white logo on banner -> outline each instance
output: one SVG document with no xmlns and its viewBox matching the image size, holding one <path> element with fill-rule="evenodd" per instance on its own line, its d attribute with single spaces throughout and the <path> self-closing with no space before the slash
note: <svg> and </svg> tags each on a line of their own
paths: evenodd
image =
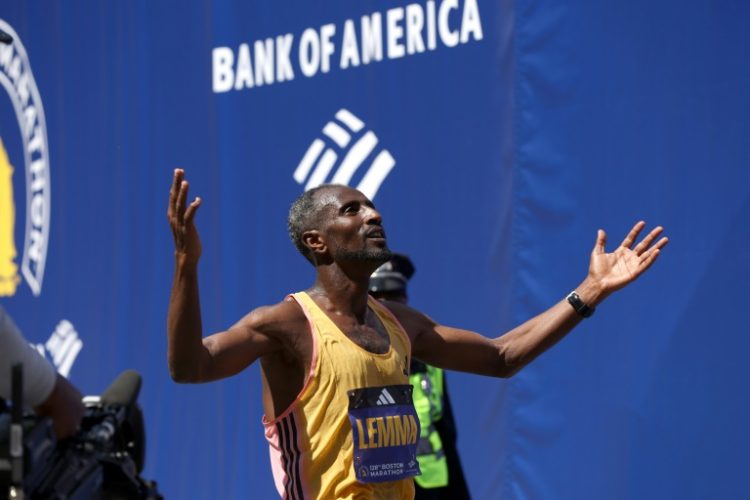
<svg viewBox="0 0 750 500">
<path fill-rule="evenodd" d="M 466 44 L 483 40 L 484 36 L 477 0 L 429 0 L 394 7 L 385 11 L 377 11 L 347 19 L 338 25 L 334 23 L 307 27 L 298 37 L 292 32 L 240 44 L 237 48 L 223 46 L 212 49 L 212 88 L 215 93 L 245 90 L 294 80 L 296 71 L 309 78 L 328 73 L 333 69 L 345 70 L 383 61 L 413 56 L 443 49 L 451 49 Z"/>
<path fill-rule="evenodd" d="M 6 90 L 16 117 L 10 124 L 0 120 L 0 297 L 15 297 L 21 289 L 21 275 L 34 296 L 41 296 L 49 239 L 51 203 L 50 198 L 51 193 L 47 129 L 42 101 L 32 73 L 28 55 L 19 37 L 10 25 L 0 18 L 0 29 L 12 36 L 12 44 L 0 44 L 0 86 Z M 47 354 L 60 374 L 67 377 L 83 345 L 73 325 L 68 320 L 61 320 L 47 342 L 32 346 L 43 356 Z M 15 237 L 16 216 L 17 208 L 25 206 L 25 236 L 19 272 L 17 243 Z M 14 175 L 26 179 L 25 205 L 15 200 L 24 198 L 14 191 Z M 20 129 L 20 144 L 14 144 L 15 135 L 9 132 L 16 126 Z"/>
<path fill-rule="evenodd" d="M 356 188 L 372 200 L 382 183 L 395 165 L 395 161 L 391 154 L 385 149 L 375 153 L 379 141 L 375 133 L 369 130 L 360 135 L 353 143 L 353 137 L 365 129 L 365 123 L 348 110 L 343 108 L 335 114 L 335 120 L 329 121 L 322 129 L 322 134 L 342 149 L 338 152 L 332 147 L 327 147 L 326 140 L 319 138 L 315 139 L 309 147 L 295 170 L 293 177 L 298 184 L 305 184 L 305 191 L 326 183 L 348 185 L 356 172 L 370 157 L 374 157 Z M 343 157 L 335 171 L 331 174 L 340 157 Z"/>
<path fill-rule="evenodd" d="M 13 105 L 23 144 L 23 162 L 25 166 L 26 190 L 26 222 L 25 241 L 21 265 L 21 273 L 35 296 L 40 296 L 47 251 L 50 220 L 50 200 L 49 161 L 46 122 L 41 99 L 30 66 L 26 52 L 17 35 L 9 25 L 0 19 L 0 29 L 10 34 L 15 41 L 10 45 L 0 44 L 0 83 L 5 89 Z M 0 136 L 0 218 L 3 228 L 0 232 L 0 296 L 15 296 L 18 280 L 15 261 L 16 253 L 13 231 L 15 207 L 12 179 L 14 171 L 13 165 Z"/>
<path fill-rule="evenodd" d="M 68 320 L 62 320 L 57 326 L 55 330 L 45 344 L 38 344 L 34 345 L 37 351 L 43 356 L 48 353 L 54 365 L 59 373 L 63 376 L 67 378 L 74 362 L 83 345 L 73 325 Z"/>
</svg>

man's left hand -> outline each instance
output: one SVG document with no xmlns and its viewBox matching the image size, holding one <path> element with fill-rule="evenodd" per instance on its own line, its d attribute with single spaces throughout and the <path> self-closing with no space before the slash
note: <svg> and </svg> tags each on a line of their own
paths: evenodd
<svg viewBox="0 0 750 500">
<path fill-rule="evenodd" d="M 658 226 L 649 232 L 639 243 L 635 243 L 645 226 L 645 221 L 637 222 L 619 246 L 611 253 L 605 252 L 606 240 L 606 234 L 604 230 L 598 230 L 596 243 L 591 255 L 588 278 L 599 284 L 604 297 L 609 294 L 623 287 L 633 281 L 650 267 L 658 257 L 662 248 L 668 243 L 668 237 L 662 237 L 657 240 L 663 231 L 662 227 Z"/>
</svg>

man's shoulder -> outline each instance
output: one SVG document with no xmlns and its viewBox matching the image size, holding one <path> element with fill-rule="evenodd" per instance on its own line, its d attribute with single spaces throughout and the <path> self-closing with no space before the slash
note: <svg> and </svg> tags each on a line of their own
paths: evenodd
<svg viewBox="0 0 750 500">
<path fill-rule="evenodd" d="M 378 303 L 385 307 L 387 309 L 395 316 L 399 319 L 402 317 L 406 318 L 414 316 L 425 316 L 421 312 L 414 308 L 406 304 L 394 301 L 384 300 L 378 300 Z"/>
<path fill-rule="evenodd" d="M 434 322 L 423 313 L 405 304 L 392 301 L 379 301 L 398 321 L 404 329 L 409 337 L 411 338 L 428 325 Z"/>
<path fill-rule="evenodd" d="M 308 342 L 310 329 L 309 323 L 300 305 L 290 296 L 277 303 L 259 307 L 253 310 L 240 321 L 250 331 L 254 331 L 278 342 L 285 350 L 294 354 L 294 359 L 305 355 L 309 350 Z"/>
<path fill-rule="evenodd" d="M 292 299 L 288 297 L 278 303 L 261 306 L 253 310 L 245 316 L 242 321 L 250 324 L 255 328 L 270 328 L 277 326 L 292 325 L 306 321 L 304 313 L 298 304 Z"/>
</svg>

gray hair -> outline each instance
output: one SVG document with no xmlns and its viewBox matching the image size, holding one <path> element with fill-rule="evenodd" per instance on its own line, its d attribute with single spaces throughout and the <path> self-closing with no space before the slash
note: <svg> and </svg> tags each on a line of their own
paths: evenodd
<svg viewBox="0 0 750 500">
<path fill-rule="evenodd" d="M 310 263 L 314 264 L 313 258 L 309 248 L 305 246 L 302 240 L 303 233 L 315 228 L 320 221 L 321 208 L 324 206 L 317 195 L 321 191 L 325 189 L 337 186 L 338 185 L 324 184 L 311 189 L 305 192 L 295 199 L 290 208 L 287 220 L 287 227 L 290 238 L 298 250 Z"/>
</svg>

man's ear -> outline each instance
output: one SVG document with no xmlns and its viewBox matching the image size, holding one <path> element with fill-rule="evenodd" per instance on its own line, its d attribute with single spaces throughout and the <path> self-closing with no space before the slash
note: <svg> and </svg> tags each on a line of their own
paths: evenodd
<svg viewBox="0 0 750 500">
<path fill-rule="evenodd" d="M 323 236 L 318 230 L 310 230 L 304 232 L 301 237 L 302 242 L 304 246 L 308 248 L 311 254 L 321 255 L 327 251 L 327 245 Z"/>
</svg>

